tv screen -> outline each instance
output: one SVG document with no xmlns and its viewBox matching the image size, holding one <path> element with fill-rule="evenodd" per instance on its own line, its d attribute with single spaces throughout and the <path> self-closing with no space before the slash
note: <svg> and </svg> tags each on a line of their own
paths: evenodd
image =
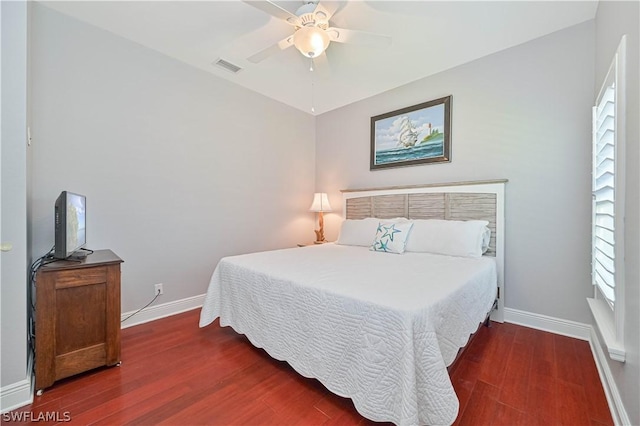
<svg viewBox="0 0 640 426">
<path fill-rule="evenodd" d="M 86 197 L 82 195 L 76 194 L 64 190 L 57 199 L 55 203 L 55 238 L 54 257 L 58 259 L 66 259 L 86 244 Z"/>
</svg>

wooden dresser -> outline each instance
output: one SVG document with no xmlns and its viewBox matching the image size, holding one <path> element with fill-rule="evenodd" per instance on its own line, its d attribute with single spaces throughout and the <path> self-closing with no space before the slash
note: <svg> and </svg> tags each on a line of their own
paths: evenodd
<svg viewBox="0 0 640 426">
<path fill-rule="evenodd" d="M 56 381 L 97 367 L 117 365 L 120 361 L 120 314 L 121 310 L 120 287 L 120 265 L 123 261 L 110 250 L 97 250 L 80 262 L 58 261 L 44 265 L 38 270 L 36 278 L 35 345 L 35 388 L 39 393 Z"/>
</svg>

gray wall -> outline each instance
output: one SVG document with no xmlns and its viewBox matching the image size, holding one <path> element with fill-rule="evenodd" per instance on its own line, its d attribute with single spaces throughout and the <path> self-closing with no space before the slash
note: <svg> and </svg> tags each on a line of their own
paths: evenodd
<svg viewBox="0 0 640 426">
<path fill-rule="evenodd" d="M 594 22 L 590 21 L 420 80 L 318 117 L 316 159 L 316 188 L 329 193 L 332 206 L 340 207 L 340 189 L 504 178 L 509 179 L 506 189 L 506 246 L 505 301 L 506 307 L 586 323 L 590 320 L 585 298 L 593 295 L 590 280 L 590 220 L 591 108 L 593 97 L 594 62 Z M 372 171 L 369 170 L 370 136 L 370 117 L 447 95 L 452 95 L 452 163 Z M 337 238 L 339 214 L 328 214 L 324 223 L 328 240 Z"/>
<path fill-rule="evenodd" d="M 232 254 L 287 247 L 313 239 L 313 214 L 308 212 L 314 190 L 315 122 L 313 117 L 131 42 L 35 3 L 33 7 L 31 42 L 31 105 L 33 142 L 31 164 L 32 194 L 31 199 L 32 253 L 39 256 L 53 246 L 53 204 L 62 189 L 87 195 L 87 246 L 93 249 L 110 248 L 125 260 L 122 271 L 122 312 L 140 308 L 152 298 L 154 283 L 164 283 L 164 295 L 155 303 L 163 303 L 203 294 L 219 257 Z"/>
<path fill-rule="evenodd" d="M 0 387 L 4 391 L 7 386 L 23 382 L 28 385 L 27 366 L 27 298 L 26 273 L 27 269 L 26 172 L 27 75 L 27 7 L 25 2 L 0 2 L 1 23 L 2 81 L 1 153 L 2 215 L 1 231 L 2 243 L 10 242 L 14 245 L 11 251 L 1 253 L 1 371 Z M 3 392 L 1 409 L 5 409 L 21 401 L 17 401 Z"/>
<path fill-rule="evenodd" d="M 638 117 L 640 117 L 639 98 L 640 89 L 639 52 L 640 3 L 634 2 L 600 1 L 596 17 L 596 61 L 595 90 L 599 91 L 623 34 L 627 34 L 627 48 L 626 133 L 626 165 L 625 258 L 625 323 L 624 344 L 627 355 L 625 364 L 609 360 L 608 362 L 632 425 L 640 425 L 640 250 L 639 246 L 640 240 L 640 130 Z M 605 355 L 607 350 L 603 347 Z"/>
</svg>

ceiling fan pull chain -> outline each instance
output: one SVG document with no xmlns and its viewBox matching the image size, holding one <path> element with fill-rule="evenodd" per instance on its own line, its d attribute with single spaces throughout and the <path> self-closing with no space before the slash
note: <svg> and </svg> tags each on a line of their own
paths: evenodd
<svg viewBox="0 0 640 426">
<path fill-rule="evenodd" d="M 314 102 L 314 84 L 312 80 L 311 87 L 311 112 L 314 113 L 315 113 Z"/>
<path fill-rule="evenodd" d="M 315 99 L 314 93 L 315 95 L 314 84 L 314 74 L 312 73 L 310 74 L 311 80 L 311 112 L 315 114 L 315 106 L 314 108 L 315 103 Z M 313 59 L 311 59 L 311 66 L 310 71 L 313 71 Z"/>
</svg>

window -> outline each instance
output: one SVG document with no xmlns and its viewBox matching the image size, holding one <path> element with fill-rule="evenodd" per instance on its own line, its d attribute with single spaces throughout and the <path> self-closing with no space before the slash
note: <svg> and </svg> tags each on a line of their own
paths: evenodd
<svg viewBox="0 0 640 426">
<path fill-rule="evenodd" d="M 625 358 L 623 343 L 624 277 L 624 198 L 625 174 L 624 170 L 625 158 L 625 61 L 626 39 L 624 35 L 593 107 L 593 162 L 592 185 L 592 281 L 595 288 L 594 298 L 588 300 L 598 327 L 609 350 L 610 358 L 624 362 Z"/>
<path fill-rule="evenodd" d="M 615 305 L 615 284 L 616 278 L 615 269 L 616 247 L 615 243 L 616 193 L 616 152 L 615 133 L 616 111 L 615 80 L 608 78 L 593 112 L 593 173 L 592 194 L 593 198 L 592 235 L 593 240 L 592 279 L 600 294 L 613 309 Z"/>
</svg>

